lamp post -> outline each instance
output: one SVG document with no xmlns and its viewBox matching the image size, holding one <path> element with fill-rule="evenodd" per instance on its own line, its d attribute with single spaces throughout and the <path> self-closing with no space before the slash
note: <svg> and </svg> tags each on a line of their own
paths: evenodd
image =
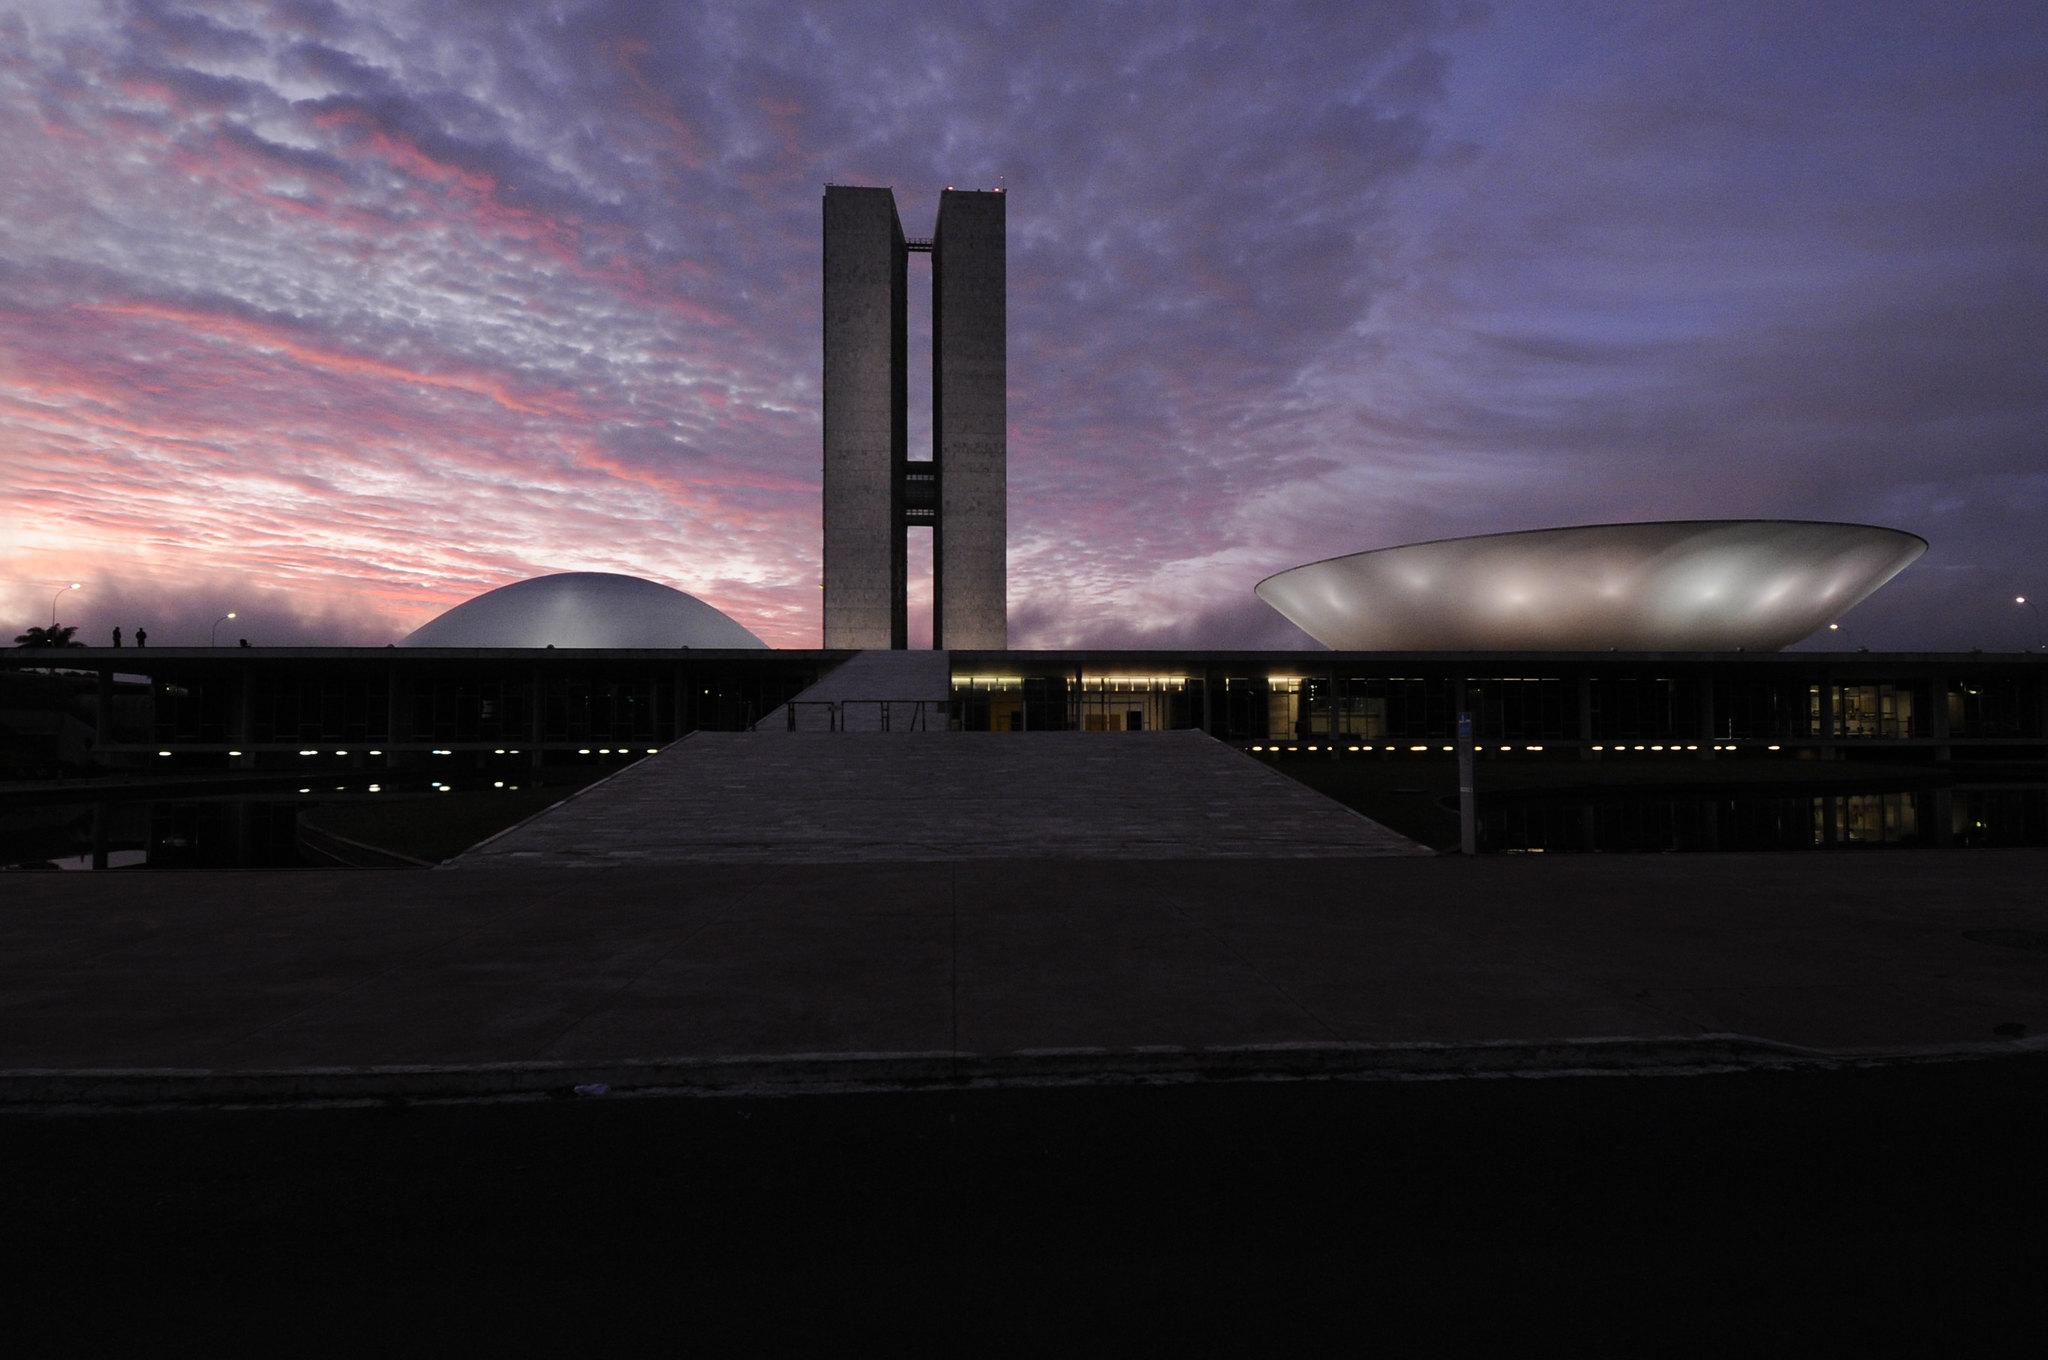
<svg viewBox="0 0 2048 1360">
<path fill-rule="evenodd" d="M 53 631 L 57 626 L 57 603 L 66 590 L 76 590 L 81 588 L 81 583 L 72 583 L 61 587 L 53 594 L 51 627 Z"/>
<path fill-rule="evenodd" d="M 2036 618 L 2037 638 L 2036 650 L 2048 650 L 2048 642 L 2044 642 L 2043 621 L 2039 607 L 2023 595 L 2015 597 L 2015 603 L 2031 610 Z"/>
<path fill-rule="evenodd" d="M 235 619 L 237 614 L 231 611 L 215 621 L 210 632 L 209 646 L 217 646 L 217 631 L 219 623 Z"/>
</svg>

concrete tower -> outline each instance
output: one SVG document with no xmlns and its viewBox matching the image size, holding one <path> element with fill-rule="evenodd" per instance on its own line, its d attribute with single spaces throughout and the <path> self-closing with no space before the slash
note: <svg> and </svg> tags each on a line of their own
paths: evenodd
<svg viewBox="0 0 2048 1360">
<path fill-rule="evenodd" d="M 934 647 L 1006 649 L 1006 346 L 1004 198 L 999 192 L 944 191 L 933 238 L 906 239 L 889 189 L 828 185 L 824 201 L 824 645 L 829 648 L 901 648 L 907 645 L 906 544 L 909 528 L 926 525 L 934 530 Z M 909 462 L 906 445 L 906 257 L 917 250 L 933 254 L 932 461 Z"/>
</svg>

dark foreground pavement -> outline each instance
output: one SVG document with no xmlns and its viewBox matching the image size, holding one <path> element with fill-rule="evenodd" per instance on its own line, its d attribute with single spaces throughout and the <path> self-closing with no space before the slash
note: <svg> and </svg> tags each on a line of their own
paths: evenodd
<svg viewBox="0 0 2048 1360">
<path fill-rule="evenodd" d="M 571 1098 L 507 1103 L 0 1116 L 0 1236 L 16 1353 L 106 1353 L 114 1343 L 262 1352 L 775 1353 L 856 1345 L 899 1353 L 1463 1353 L 1468 1350 L 1669 1353 L 2038 1354 L 2048 1056 L 1968 1062 L 1672 1077 L 1206 1083 L 716 1099 Z"/>
<path fill-rule="evenodd" d="M 1155 1350 L 1181 1342 L 1273 1352 L 1446 1349 L 1472 1340 L 1690 1350 L 1857 1346 L 2034 1354 L 2047 1187 L 2048 1061 L 2048 853 L 2022 851 L 1759 856 L 886 864 L 487 872 L 13 876 L 0 886 L 0 1264 L 23 1353 L 103 1350 L 113 1336 L 250 1348 L 779 1349 L 791 1330 L 958 1350 Z"/>
<path fill-rule="evenodd" d="M 1039 861 L 570 870 L 9 876 L 0 899 L 0 1104 L 471 1097 L 602 1083 L 621 1088 L 785 1090 L 1165 1076 L 1317 1076 L 1611 1067 L 1660 1070 L 2011 1049 L 2048 1031 L 2048 851 L 1633 857 L 1227 861 Z"/>
</svg>

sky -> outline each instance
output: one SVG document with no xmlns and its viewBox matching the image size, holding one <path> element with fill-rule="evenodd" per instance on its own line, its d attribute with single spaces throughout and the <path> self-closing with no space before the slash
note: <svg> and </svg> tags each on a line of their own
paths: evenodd
<svg viewBox="0 0 2048 1360">
<path fill-rule="evenodd" d="M 2016 651 L 2040 639 L 2017 595 L 2048 594 L 2048 7 L 2030 3 L 1347 0 L 1343 3 L 499 3 L 494 0 L 0 0 L 0 613 L 19 630 L 57 616 L 97 644 L 117 625 L 164 645 L 223 638 L 383 645 L 477 592 L 550 571 L 623 571 L 689 590 L 781 647 L 820 644 L 820 202 L 825 183 L 893 185 L 908 234 L 924 235 L 945 186 L 1008 193 L 1011 643 L 1018 647 L 1314 647 L 1250 592 L 1259 578 L 1308 560 L 1445 536 L 1621 520 L 1750 517 L 1844 520 L 1906 529 L 1930 552 L 1811 646 Z"/>
</svg>

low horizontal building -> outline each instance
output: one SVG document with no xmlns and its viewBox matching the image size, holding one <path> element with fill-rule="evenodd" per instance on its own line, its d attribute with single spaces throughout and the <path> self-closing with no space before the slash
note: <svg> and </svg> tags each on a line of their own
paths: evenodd
<svg viewBox="0 0 2048 1360">
<path fill-rule="evenodd" d="M 1401 759 L 1451 741 L 1459 712 L 1471 712 L 1481 749 L 1494 758 L 1533 752 L 1721 756 L 1770 751 L 1834 758 L 1881 751 L 1887 759 L 2048 759 L 2048 656 L 2030 654 L 1098 651 L 952 651 L 949 726 L 965 730 L 1201 731 L 1250 750 L 1302 748 Z M 82 649 L 0 652 L 0 677 L 18 697 L 5 747 L 17 768 L 60 757 L 51 733 L 69 730 L 73 757 L 148 770 L 378 768 L 446 762 L 466 769 L 585 762 L 642 754 L 695 730 L 742 730 L 762 721 L 853 654 L 844 651 L 464 648 Z"/>
</svg>

